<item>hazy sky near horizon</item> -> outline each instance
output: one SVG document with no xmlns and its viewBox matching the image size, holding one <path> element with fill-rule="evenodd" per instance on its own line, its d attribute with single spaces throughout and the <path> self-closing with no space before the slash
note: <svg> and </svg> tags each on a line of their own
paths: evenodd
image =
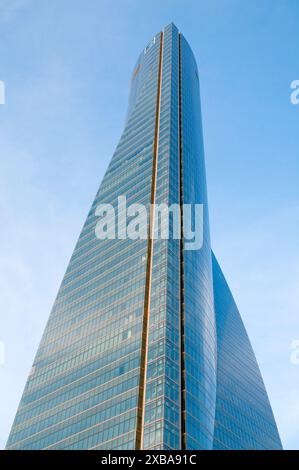
<svg viewBox="0 0 299 470">
<path fill-rule="evenodd" d="M 295 0 L 154 0 L 50 0 L 0 0 L 0 78 L 6 86 L 6 104 L 0 106 L 0 202 L 2 224 L 0 235 L 0 339 L 5 347 L 4 364 L 0 364 L 0 448 L 4 446 L 42 333 L 60 283 L 86 215 L 118 141 L 125 118 L 130 78 L 137 56 L 151 37 L 172 20 L 190 42 L 198 62 L 200 77 L 212 244 L 235 298 L 248 331 L 265 381 L 284 446 L 288 448 L 299 448 L 299 365 L 291 363 L 291 342 L 299 339 L 299 194 L 298 185 L 299 163 L 299 106 L 292 105 L 290 99 L 290 83 L 299 78 L 299 2 Z"/>
</svg>

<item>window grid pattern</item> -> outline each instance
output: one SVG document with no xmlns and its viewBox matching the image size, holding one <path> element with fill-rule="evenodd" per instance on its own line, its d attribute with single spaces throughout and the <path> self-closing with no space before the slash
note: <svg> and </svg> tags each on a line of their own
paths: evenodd
<svg viewBox="0 0 299 470">
<path fill-rule="evenodd" d="M 218 350 L 217 393 L 214 442 L 214 449 L 255 450 L 273 450 L 282 449 L 281 443 L 270 404 L 254 353 L 239 313 L 226 281 L 214 255 L 213 256 L 213 271 L 215 306 L 217 330 Z"/>
<path fill-rule="evenodd" d="M 153 44 L 138 59 L 139 69 L 132 82 L 129 112 L 124 130 L 114 155 L 87 217 L 60 288 L 33 364 L 33 372 L 28 379 L 7 445 L 8 449 L 63 449 L 104 448 L 110 444 L 127 448 L 134 447 L 133 433 L 135 433 L 139 379 L 141 334 L 144 296 L 147 246 L 146 240 L 98 240 L 95 235 L 96 218 L 95 209 L 99 203 L 108 203 L 116 207 L 118 195 L 127 196 L 127 205 L 134 203 L 149 204 L 151 191 L 153 148 L 154 139 L 160 42 L 159 34 Z"/>
<path fill-rule="evenodd" d="M 281 449 L 281 443 L 269 401 L 258 366 L 241 318 L 217 261 L 211 251 L 198 74 L 195 58 L 187 42 L 174 25 L 170 24 L 150 41 L 139 56 L 132 75 L 128 109 L 124 130 L 86 219 L 62 282 L 29 375 L 7 444 L 7 449 L 134 449 L 137 444 L 144 449 Z M 182 249 L 187 241 L 154 239 L 150 251 L 148 240 L 98 240 L 95 235 L 97 220 L 95 210 L 99 203 L 108 203 L 116 207 L 120 195 L 126 195 L 128 205 L 134 203 L 150 205 L 154 186 L 155 204 L 204 204 L 203 245 L 200 250 L 190 251 Z M 170 217 L 169 229 L 172 234 L 174 220 Z M 149 298 L 148 318 L 145 306 Z"/>
<path fill-rule="evenodd" d="M 203 204 L 203 247 L 199 250 L 184 250 L 184 321 L 185 365 L 185 426 L 186 434 L 184 440 L 187 449 L 211 449 L 213 444 L 214 420 L 216 396 L 216 340 L 212 277 L 211 255 L 205 170 L 202 132 L 199 87 L 197 67 L 193 54 L 185 38 L 181 34 L 181 130 L 183 197 L 183 204 Z"/>
</svg>

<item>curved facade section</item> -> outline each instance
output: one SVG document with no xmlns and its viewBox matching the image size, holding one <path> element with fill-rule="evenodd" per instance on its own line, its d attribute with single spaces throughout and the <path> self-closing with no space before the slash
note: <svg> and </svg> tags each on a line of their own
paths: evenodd
<svg viewBox="0 0 299 470">
<path fill-rule="evenodd" d="M 213 440 L 216 390 L 216 339 L 210 241 L 207 194 L 202 128 L 199 83 L 197 65 L 190 47 L 181 34 L 180 48 L 181 74 L 181 168 L 182 176 L 181 180 L 182 204 L 203 204 L 203 244 L 201 248 L 196 250 L 185 249 L 188 242 L 184 241 L 184 249 L 182 254 L 183 296 L 183 313 L 184 381 L 183 399 L 185 403 L 184 417 L 185 425 L 183 443 L 186 449 L 211 449 L 213 445 Z"/>
<path fill-rule="evenodd" d="M 220 267 L 213 254 L 213 273 L 218 350 L 217 385 L 217 400 L 215 422 L 214 449 L 233 450 L 281 450 L 282 446 L 273 414 L 257 362 L 238 310 Z"/>
</svg>

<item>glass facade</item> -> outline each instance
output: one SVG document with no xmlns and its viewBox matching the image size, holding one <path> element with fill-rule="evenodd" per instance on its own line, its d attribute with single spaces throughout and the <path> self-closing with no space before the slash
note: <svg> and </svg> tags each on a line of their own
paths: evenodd
<svg viewBox="0 0 299 470">
<path fill-rule="evenodd" d="M 89 212 L 63 279 L 29 375 L 7 444 L 7 449 L 160 449 L 281 448 L 280 440 L 264 386 L 242 322 L 221 272 L 211 252 L 200 103 L 199 76 L 194 56 L 186 40 L 171 23 L 151 39 L 139 56 L 132 76 L 127 118 L 121 138 Z M 119 196 L 126 196 L 127 204 L 143 204 L 150 209 L 150 204 L 203 204 L 203 247 L 197 250 L 185 250 L 186 240 L 147 237 L 137 240 L 121 237 L 99 241 L 95 234 L 98 219 L 96 210 L 100 202 L 117 206 Z M 148 219 L 147 232 L 152 235 L 156 229 L 154 216 Z M 123 221 L 116 218 L 116 232 L 124 230 Z"/>
<path fill-rule="evenodd" d="M 233 298 L 220 267 L 213 254 L 213 270 L 215 309 L 217 329 L 218 359 L 217 370 L 217 394 L 214 439 L 214 449 L 232 449 L 239 450 L 250 449 L 267 450 L 282 449 L 281 443 L 270 404 L 254 353 L 239 313 Z"/>
</svg>

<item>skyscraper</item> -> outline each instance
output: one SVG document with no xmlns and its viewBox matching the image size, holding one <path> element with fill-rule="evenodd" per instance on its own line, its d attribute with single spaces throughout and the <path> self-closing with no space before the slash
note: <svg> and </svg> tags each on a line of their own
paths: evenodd
<svg viewBox="0 0 299 470">
<path fill-rule="evenodd" d="M 63 279 L 34 361 L 7 444 L 9 449 L 281 449 L 281 443 L 265 388 L 249 341 L 238 311 L 220 268 L 211 250 L 200 104 L 199 77 L 195 59 L 187 41 L 171 23 L 151 39 L 140 55 L 133 72 L 127 118 L 121 138 L 89 212 Z M 179 223 L 184 230 L 183 208 L 186 204 L 203 206 L 203 243 L 199 249 L 186 249 L 186 237 L 154 238 L 155 218 L 151 206 L 157 204 L 176 205 L 181 208 Z M 116 207 L 120 197 L 125 196 L 127 205 L 137 204 L 149 208 L 147 237 L 136 239 L 126 237 L 126 227 L 118 215 L 113 232 L 122 235 L 101 240 L 96 236 L 100 203 Z"/>
</svg>

